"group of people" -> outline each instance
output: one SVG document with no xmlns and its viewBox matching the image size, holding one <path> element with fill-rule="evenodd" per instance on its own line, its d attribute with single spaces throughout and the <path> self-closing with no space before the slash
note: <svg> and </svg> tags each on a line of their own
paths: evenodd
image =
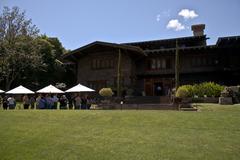
<svg viewBox="0 0 240 160">
<path fill-rule="evenodd" d="M 59 105 L 60 110 L 61 109 L 90 109 L 92 102 L 92 100 L 86 95 L 82 96 L 79 94 L 78 94 L 70 95 L 72 94 L 62 95 L 59 96 L 55 94 L 39 94 L 37 97 L 33 96 L 24 95 L 22 98 L 22 104 L 24 109 L 57 109 Z M 0 96 L 0 105 L 2 105 L 3 109 L 15 109 L 16 107 L 16 101 L 14 97 L 10 95 L 11 96 L 4 96 L 2 99 Z"/>
<path fill-rule="evenodd" d="M 10 109 L 15 109 L 16 105 L 16 101 L 15 101 L 14 97 L 10 96 L 8 97 L 6 96 L 2 97 L 4 98 L 0 97 L 0 106 L 1 104 L 4 110 L 5 110 L 9 108 Z"/>
</svg>

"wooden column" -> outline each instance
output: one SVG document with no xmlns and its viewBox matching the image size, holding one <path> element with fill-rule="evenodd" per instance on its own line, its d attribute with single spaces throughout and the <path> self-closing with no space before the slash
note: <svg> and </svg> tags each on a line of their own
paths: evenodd
<svg viewBox="0 0 240 160">
<path fill-rule="evenodd" d="M 117 76 L 117 96 L 120 97 L 121 95 L 121 49 L 118 49 L 118 61 Z"/>
<path fill-rule="evenodd" d="M 176 92 L 179 86 L 179 72 L 180 68 L 179 59 L 179 53 L 178 42 L 176 39 L 176 46 L 175 61 L 175 84 Z"/>
</svg>

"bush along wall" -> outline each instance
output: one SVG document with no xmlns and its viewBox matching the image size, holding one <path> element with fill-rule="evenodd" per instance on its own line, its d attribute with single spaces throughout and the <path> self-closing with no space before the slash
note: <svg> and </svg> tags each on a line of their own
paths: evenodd
<svg viewBox="0 0 240 160">
<path fill-rule="evenodd" d="M 185 98 L 196 98 L 194 99 L 201 97 L 220 97 L 222 90 L 223 92 L 224 86 L 222 86 L 213 82 L 205 82 L 203 83 L 191 85 L 184 85 L 179 87 L 176 93 L 176 97 Z"/>
</svg>

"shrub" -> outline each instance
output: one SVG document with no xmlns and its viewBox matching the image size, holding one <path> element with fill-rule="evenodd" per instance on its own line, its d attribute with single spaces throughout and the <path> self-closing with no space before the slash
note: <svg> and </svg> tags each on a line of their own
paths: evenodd
<svg viewBox="0 0 240 160">
<path fill-rule="evenodd" d="M 184 98 L 185 97 L 219 97 L 224 88 L 224 86 L 222 86 L 213 82 L 205 82 L 203 83 L 191 85 L 184 85 L 179 87 L 177 91 L 176 96 Z"/>
<path fill-rule="evenodd" d="M 213 82 L 206 82 L 202 84 L 204 95 L 207 95 L 207 97 L 218 97 L 220 96 L 222 91 L 223 91 L 224 87 L 225 86 L 222 86 Z"/>
<path fill-rule="evenodd" d="M 99 92 L 100 95 L 104 97 L 111 97 L 113 94 L 113 92 L 111 88 L 102 88 Z"/>
<path fill-rule="evenodd" d="M 193 96 L 191 95 L 192 93 L 191 94 L 192 90 L 192 89 L 191 85 L 185 85 L 181 86 L 177 89 L 176 96 L 177 97 L 184 98 Z"/>
<path fill-rule="evenodd" d="M 195 97 L 203 97 L 204 96 L 204 92 L 203 85 L 201 84 L 194 84 L 193 87 L 193 93 Z"/>
</svg>

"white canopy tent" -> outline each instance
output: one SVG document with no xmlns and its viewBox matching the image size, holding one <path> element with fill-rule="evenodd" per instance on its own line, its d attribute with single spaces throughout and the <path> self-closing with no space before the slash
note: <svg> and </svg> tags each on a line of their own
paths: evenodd
<svg viewBox="0 0 240 160">
<path fill-rule="evenodd" d="M 47 86 L 37 91 L 37 93 L 51 93 L 55 94 L 60 93 L 65 93 L 63 91 L 59 89 L 52 85 L 48 85 L 50 86 Z"/>
<path fill-rule="evenodd" d="M 6 91 L 4 91 L 0 89 L 0 93 L 4 93 Z"/>
<path fill-rule="evenodd" d="M 74 93 L 81 92 L 92 92 L 96 91 L 92 89 L 80 84 L 77 85 L 65 91 L 66 92 L 76 92 Z"/>
<path fill-rule="evenodd" d="M 5 93 L 8 94 L 34 94 L 34 92 L 26 88 L 21 85 Z"/>
</svg>

